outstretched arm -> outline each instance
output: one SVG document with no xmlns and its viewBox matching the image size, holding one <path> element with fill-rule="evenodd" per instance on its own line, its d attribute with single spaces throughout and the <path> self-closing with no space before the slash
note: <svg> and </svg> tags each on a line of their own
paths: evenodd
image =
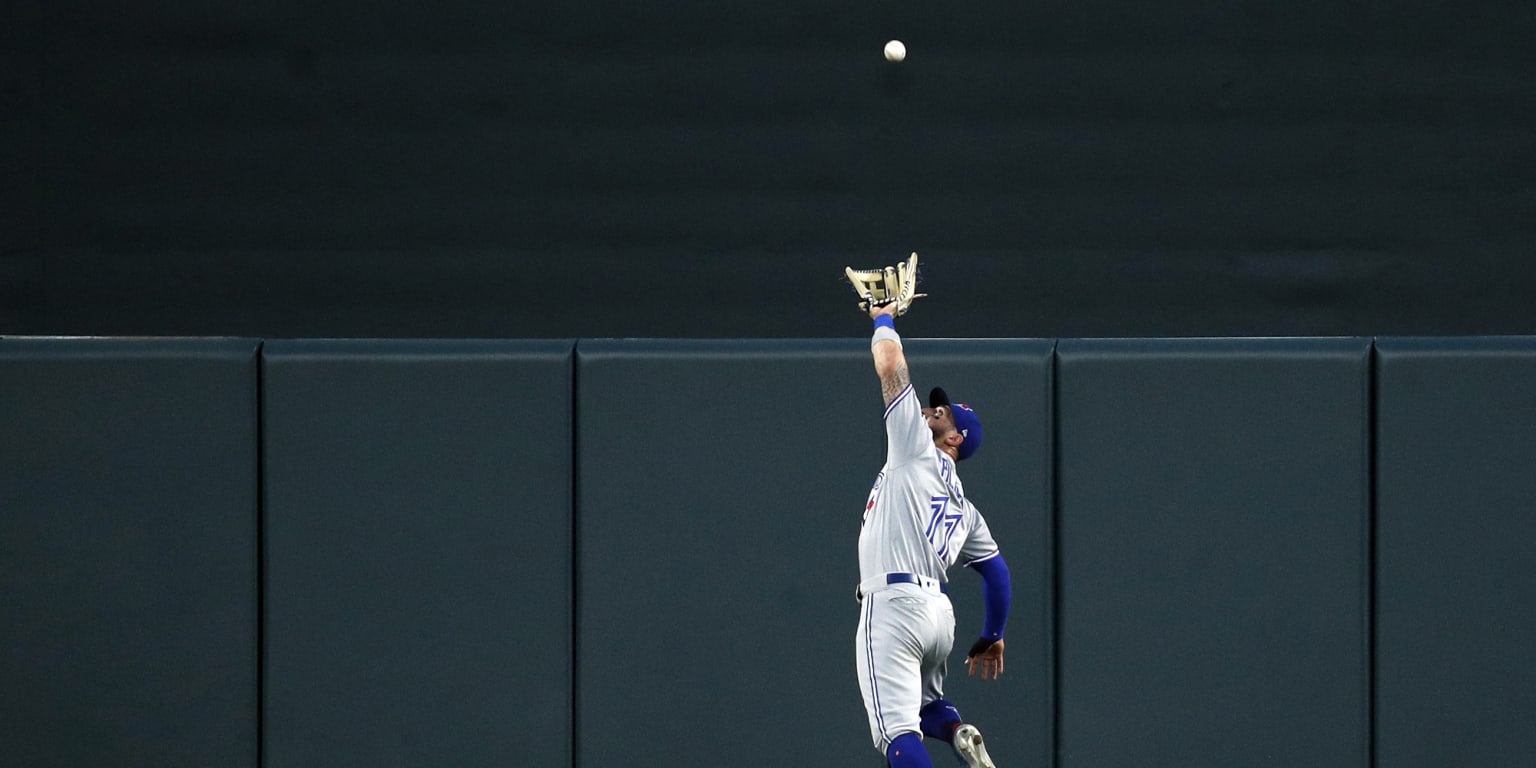
<svg viewBox="0 0 1536 768">
<path fill-rule="evenodd" d="M 965 661 L 970 675 L 974 676 L 979 664 L 983 679 L 995 679 L 1004 672 L 1004 642 L 1003 637 L 1011 601 L 1011 576 L 1003 556 L 999 553 L 994 556 L 967 564 L 982 576 L 985 611 L 985 621 L 982 635 L 969 650 Z"/>
<path fill-rule="evenodd" d="M 897 307 L 894 303 L 879 307 L 873 307 L 868 311 L 876 324 L 871 346 L 874 363 L 881 382 L 884 403 L 888 406 L 910 385 L 910 378 L 900 339 L 894 328 L 894 319 Z"/>
</svg>

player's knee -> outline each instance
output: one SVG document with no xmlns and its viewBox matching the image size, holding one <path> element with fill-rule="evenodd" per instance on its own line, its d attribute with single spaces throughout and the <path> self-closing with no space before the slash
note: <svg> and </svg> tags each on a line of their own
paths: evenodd
<svg viewBox="0 0 1536 768">
<path fill-rule="evenodd" d="M 921 735 L 909 732 L 904 733 L 892 740 L 886 751 L 886 756 L 890 768 L 932 768 L 933 764 L 929 755 L 921 743 Z"/>
<path fill-rule="evenodd" d="M 924 735 L 933 738 L 952 743 L 954 730 L 962 721 L 957 709 L 951 702 L 943 699 L 938 699 L 924 706 L 919 712 L 921 729 Z"/>
</svg>

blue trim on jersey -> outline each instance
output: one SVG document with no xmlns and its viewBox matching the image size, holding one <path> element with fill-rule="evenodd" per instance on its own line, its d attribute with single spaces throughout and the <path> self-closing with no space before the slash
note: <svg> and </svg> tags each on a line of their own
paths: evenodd
<svg viewBox="0 0 1536 768">
<path fill-rule="evenodd" d="M 886 407 L 883 418 L 888 418 L 893 410 L 903 399 L 909 393 L 914 392 L 914 386 L 910 384 Z"/>
<path fill-rule="evenodd" d="M 962 567 L 972 567 L 974 564 L 983 562 L 1001 555 L 1000 550 L 987 555 L 972 560 L 964 564 Z"/>
</svg>

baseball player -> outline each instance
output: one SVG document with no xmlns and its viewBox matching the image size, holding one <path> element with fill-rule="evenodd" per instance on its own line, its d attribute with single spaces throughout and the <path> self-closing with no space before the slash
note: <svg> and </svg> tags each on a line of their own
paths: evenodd
<svg viewBox="0 0 1536 768">
<path fill-rule="evenodd" d="M 930 768 L 933 764 L 921 741 L 924 735 L 949 743 L 969 768 L 995 768 L 976 726 L 963 721 L 955 706 L 942 696 L 948 657 L 954 643 L 954 613 L 947 595 L 947 569 L 957 561 L 982 575 L 985 606 L 984 632 L 966 654 L 969 675 L 995 680 L 1004 670 L 1004 629 L 1011 598 L 1010 573 L 983 517 L 967 497 L 955 467 L 972 456 L 982 443 L 981 423 L 967 405 L 951 403 L 943 389 L 933 388 L 926 409 L 917 400 L 894 322 L 896 304 L 868 308 L 874 323 L 872 354 L 884 396 L 887 457 L 867 501 L 859 541 L 861 614 L 856 635 L 857 675 L 874 743 L 893 768 Z"/>
</svg>

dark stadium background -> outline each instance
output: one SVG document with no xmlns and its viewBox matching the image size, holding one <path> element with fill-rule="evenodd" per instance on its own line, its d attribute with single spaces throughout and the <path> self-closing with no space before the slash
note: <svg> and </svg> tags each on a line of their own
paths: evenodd
<svg viewBox="0 0 1536 768">
<path fill-rule="evenodd" d="M 437 337 L 823 337 L 861 334 L 840 271 L 921 253 L 929 298 L 905 325 L 909 333 L 948 337 L 1492 334 L 1536 332 L 1536 141 L 1536 8 L 1517 2 L 1064 3 L 531 3 L 213 4 L 158 0 L 127 5 L 21 2 L 0 13 L 0 333 L 23 334 Z M 886 63 L 880 49 L 892 37 L 908 43 L 906 63 Z"/>
</svg>

